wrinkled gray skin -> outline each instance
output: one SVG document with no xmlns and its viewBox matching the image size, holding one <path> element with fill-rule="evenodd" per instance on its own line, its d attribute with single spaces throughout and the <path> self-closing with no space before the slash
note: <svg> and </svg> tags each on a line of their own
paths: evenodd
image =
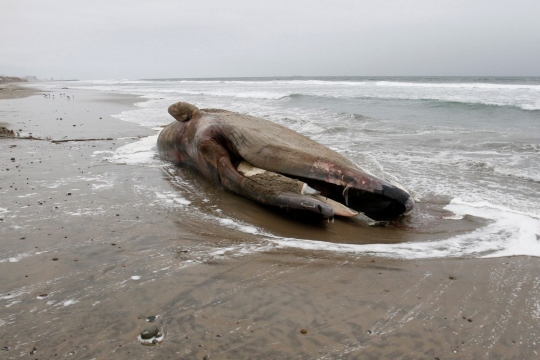
<svg viewBox="0 0 540 360">
<path fill-rule="evenodd" d="M 328 218 L 334 215 L 334 208 L 312 196 L 265 185 L 241 174 L 237 169 L 239 162 L 244 161 L 258 168 L 263 169 L 305 182 L 325 196 L 376 219 L 387 219 L 409 213 L 415 204 L 409 193 L 403 188 L 377 178 L 334 151 L 294 131 L 269 121 L 255 117 L 223 110 L 213 109 L 201 110 L 191 104 L 180 102 L 170 106 L 168 111 L 177 120 L 166 127 L 159 135 L 158 146 L 160 157 L 176 164 L 186 166 L 197 170 L 213 183 L 230 191 L 267 205 L 276 206 L 286 210 L 316 218 Z"/>
</svg>

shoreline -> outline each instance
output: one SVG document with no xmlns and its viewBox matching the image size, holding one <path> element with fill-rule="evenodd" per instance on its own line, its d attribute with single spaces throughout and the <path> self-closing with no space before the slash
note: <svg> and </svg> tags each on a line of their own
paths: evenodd
<svg viewBox="0 0 540 360">
<path fill-rule="evenodd" d="M 165 177 L 160 167 L 126 165 L 105 160 L 118 148 L 134 142 L 133 138 L 156 134 L 152 130 L 110 116 L 135 107 L 136 96 L 69 89 L 60 91 L 76 94 L 75 100 L 31 96 L 0 100 L 1 121 L 34 136 L 58 139 L 85 138 L 111 138 L 115 140 L 54 144 L 50 142 L 16 139 L 0 139 L 2 149 L 0 181 L 0 247 L 0 346 L 9 348 L 1 354 L 12 360 L 35 350 L 37 358 L 51 358 L 57 355 L 83 359 L 100 358 L 130 359 L 151 357 L 168 358 L 266 359 L 279 357 L 312 359 L 339 358 L 434 358 L 449 359 L 534 358 L 540 350 L 538 339 L 540 284 L 536 276 L 540 266 L 540 259 L 531 257 L 406 260 L 292 248 L 267 247 L 250 234 L 194 220 L 189 206 L 173 200 L 184 195 Z M 225 212 L 254 210 L 257 206 L 237 197 L 215 191 Z M 136 338 L 147 325 L 157 325 L 165 333 L 163 344 L 143 347 Z M 258 221 L 291 222 L 265 212 Z M 172 201 L 169 207 L 156 202 L 156 194 Z M 291 231 L 317 233 L 317 229 L 300 226 Z M 241 253 L 247 243 L 254 250 Z M 145 318 L 158 316 L 151 324 Z"/>
</svg>

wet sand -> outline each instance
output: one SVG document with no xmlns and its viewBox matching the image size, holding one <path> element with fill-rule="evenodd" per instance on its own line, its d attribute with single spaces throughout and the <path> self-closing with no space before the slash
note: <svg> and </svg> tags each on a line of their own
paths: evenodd
<svg viewBox="0 0 540 360">
<path fill-rule="evenodd" d="M 395 242 L 421 239 L 447 231 L 445 223 L 420 229 L 363 229 L 346 224 L 330 227 L 299 224 L 258 205 L 205 184 L 201 178 L 188 171 L 116 164 L 103 159 L 117 148 L 156 132 L 109 116 L 132 108 L 137 97 L 62 89 L 76 98 L 70 101 L 54 92 L 55 100 L 40 95 L 0 101 L 0 121 L 25 135 L 55 139 L 113 138 L 113 140 L 54 143 L 44 140 L 0 139 L 0 356 L 7 359 L 30 358 L 117 359 L 147 358 L 174 359 L 265 359 L 286 358 L 319 359 L 349 358 L 454 359 L 518 359 L 539 357 L 540 261 L 536 258 L 399 260 L 353 254 L 282 248 L 261 243 L 260 236 L 214 225 L 190 215 L 190 206 L 165 207 L 156 202 L 156 195 L 173 198 L 178 191 L 169 174 L 178 172 L 199 191 L 207 191 L 212 202 L 195 206 L 215 206 L 232 215 L 285 236 L 294 236 L 336 242 L 357 231 L 358 242 Z M 148 324 L 147 316 L 158 316 L 153 323 L 165 334 L 163 344 L 143 347 L 136 338 Z M 463 231 L 479 226 L 479 220 L 469 219 Z M 424 204 L 426 213 L 437 213 Z"/>
</svg>

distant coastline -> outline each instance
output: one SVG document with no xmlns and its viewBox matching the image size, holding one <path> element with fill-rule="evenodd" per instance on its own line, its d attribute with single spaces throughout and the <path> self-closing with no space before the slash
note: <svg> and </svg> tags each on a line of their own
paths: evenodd
<svg viewBox="0 0 540 360">
<path fill-rule="evenodd" d="M 24 78 L 8 76 L 0 76 L 0 84 L 8 83 L 27 82 L 28 82 L 28 80 Z"/>
<path fill-rule="evenodd" d="M 8 77 L 2 76 L 0 79 L 0 100 L 7 99 L 11 99 L 22 98 L 30 96 L 38 93 L 44 90 L 32 88 L 27 85 L 30 81 L 22 78 L 12 77 Z"/>
</svg>

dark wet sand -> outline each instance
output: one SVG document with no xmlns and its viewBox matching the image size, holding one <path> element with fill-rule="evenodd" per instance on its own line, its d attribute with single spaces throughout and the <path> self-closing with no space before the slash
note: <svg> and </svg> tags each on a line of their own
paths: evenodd
<svg viewBox="0 0 540 360">
<path fill-rule="evenodd" d="M 155 131 L 110 117 L 133 107 L 137 97 L 65 90 L 76 95 L 75 100 L 47 99 L 41 95 L 0 101 L 0 121 L 19 131 L 43 138 L 111 138 L 115 140 L 56 144 L 45 141 L 0 138 L 0 358 L 142 359 L 202 359 L 206 354 L 212 359 L 358 359 L 530 359 L 539 357 L 540 261 L 536 258 L 396 260 L 342 253 L 277 248 L 260 243 L 260 237 L 196 220 L 186 208 L 162 207 L 156 200 L 156 194 L 175 194 L 179 191 L 161 168 L 114 164 L 102 159 L 111 151 L 135 140 L 122 138 L 154 135 Z M 350 234 L 357 230 L 359 241 L 397 242 L 424 238 L 446 232 L 444 222 L 417 229 L 406 228 L 364 229 L 346 223 L 315 226 L 297 223 L 248 201 L 206 185 L 196 174 L 181 172 L 197 191 L 209 191 L 210 204 L 192 204 L 211 208 L 215 201 L 224 212 L 271 230 L 279 235 L 352 242 Z M 161 346 L 141 346 L 136 337 L 148 323 L 145 317 L 158 314 L 155 323 L 166 335 Z M 465 231 L 479 225 L 476 219 L 460 225 Z M 441 210 L 425 209 L 432 215 Z M 239 249 L 253 249 L 245 255 Z"/>
</svg>

